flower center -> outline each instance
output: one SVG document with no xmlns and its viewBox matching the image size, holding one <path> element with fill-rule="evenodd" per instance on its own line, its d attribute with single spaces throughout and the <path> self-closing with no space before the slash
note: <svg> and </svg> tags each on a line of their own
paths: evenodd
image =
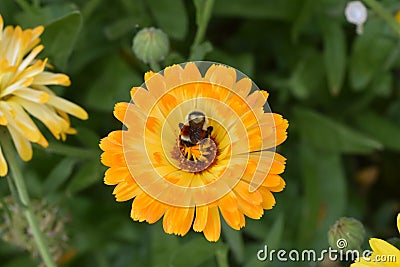
<svg viewBox="0 0 400 267">
<path fill-rule="evenodd" d="M 211 133 L 214 127 L 208 126 L 205 130 L 206 117 L 204 113 L 198 111 L 194 111 L 188 114 L 185 124 L 181 123 L 178 125 L 181 131 L 178 138 L 176 146 L 173 147 L 172 156 L 177 161 L 180 169 L 190 172 L 200 172 L 208 168 L 215 160 L 217 152 L 217 147 L 215 142 L 211 137 Z"/>
<path fill-rule="evenodd" d="M 183 170 L 189 172 L 200 172 L 208 168 L 215 160 L 217 153 L 217 147 L 213 139 L 209 138 L 201 139 L 195 146 L 185 146 L 187 145 L 177 143 L 172 152 L 172 157 L 178 161 L 178 167 Z"/>
</svg>

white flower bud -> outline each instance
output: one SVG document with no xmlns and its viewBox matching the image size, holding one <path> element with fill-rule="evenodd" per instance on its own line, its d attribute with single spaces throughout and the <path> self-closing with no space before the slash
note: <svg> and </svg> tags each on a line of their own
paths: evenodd
<svg viewBox="0 0 400 267">
<path fill-rule="evenodd" d="M 358 1 L 352 1 L 347 4 L 345 11 L 345 14 L 347 21 L 353 24 L 357 25 L 357 26 L 356 30 L 357 34 L 362 34 L 363 30 L 363 24 L 366 22 L 367 18 L 367 9 L 362 2 Z"/>
</svg>

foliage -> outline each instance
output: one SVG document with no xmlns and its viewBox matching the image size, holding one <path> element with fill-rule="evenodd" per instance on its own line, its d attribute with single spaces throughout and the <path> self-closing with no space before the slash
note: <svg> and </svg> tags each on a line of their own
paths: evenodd
<svg viewBox="0 0 400 267">
<path fill-rule="evenodd" d="M 44 197 L 50 204 L 59 206 L 69 219 L 66 225 L 70 248 L 63 260 L 63 266 L 98 266 L 102 267 L 149 266 L 266 266 L 257 259 L 257 251 L 268 245 L 269 249 L 296 249 L 314 248 L 318 251 L 328 247 L 327 234 L 329 227 L 341 216 L 355 217 L 364 222 L 370 235 L 387 237 L 395 235 L 394 216 L 400 208 L 398 163 L 400 159 L 400 40 L 398 34 L 379 13 L 371 9 L 362 35 L 355 34 L 355 26 L 346 22 L 344 15 L 345 0 L 282 0 L 278 1 L 240 0 L 150 0 L 86 0 L 45 0 L 28 3 L 23 0 L 0 0 L 0 12 L 6 23 L 31 27 L 41 24 L 47 27 L 41 39 L 46 48 L 39 56 L 48 57 L 57 70 L 65 72 L 71 77 L 72 85 L 69 89 L 54 89 L 60 94 L 86 108 L 91 116 L 86 122 L 73 120 L 79 133 L 62 144 L 53 141 L 47 151 L 36 146 L 33 161 L 23 164 L 23 172 L 33 198 Z M 273 111 L 284 115 L 290 122 L 288 141 L 282 145 L 281 151 L 288 159 L 285 177 L 287 188 L 277 196 L 277 206 L 258 221 L 247 219 L 245 229 L 239 232 L 223 226 L 223 238 L 215 244 L 206 242 L 202 235 L 191 232 L 183 238 L 165 234 L 160 223 L 150 225 L 131 221 L 129 203 L 116 203 L 112 195 L 112 188 L 102 184 L 104 168 L 99 161 L 98 141 L 110 131 L 121 127 L 111 114 L 117 101 L 129 101 L 129 88 L 143 83 L 143 74 L 150 68 L 136 58 L 131 49 L 133 36 L 142 28 L 154 26 L 161 29 L 170 37 L 170 54 L 160 63 L 161 67 L 190 60 L 215 61 L 230 65 L 245 73 L 270 94 L 269 103 Z M 28 254 L 9 244 L 0 242 L 0 259 L 2 267 L 37 266 Z M 379 3 L 392 15 L 400 8 L 398 1 L 384 0 Z M 5 179 L 0 182 L 0 198 L 10 193 Z M 286 263 L 270 262 L 267 266 L 282 266 Z M 304 266 L 301 262 L 290 266 Z"/>
</svg>

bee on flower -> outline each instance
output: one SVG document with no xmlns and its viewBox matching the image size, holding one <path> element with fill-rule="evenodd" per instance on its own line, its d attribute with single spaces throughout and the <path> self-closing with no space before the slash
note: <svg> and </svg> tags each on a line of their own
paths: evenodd
<svg viewBox="0 0 400 267">
<path fill-rule="evenodd" d="M 260 219 L 265 210 L 271 209 L 276 203 L 273 193 L 282 191 L 286 183 L 280 175 L 285 170 L 285 158 L 275 152 L 275 148 L 286 139 L 288 123 L 282 116 L 265 110 L 268 92 L 254 89 L 252 81 L 231 67 L 205 62 L 190 62 L 185 64 L 167 67 L 160 73 L 146 72 L 145 77 L 145 85 L 131 89 L 131 103 L 117 103 L 113 115 L 124 124 L 123 130 L 114 131 L 101 140 L 100 147 L 104 151 L 101 157 L 102 163 L 110 168 L 105 173 L 104 182 L 108 185 L 115 185 L 114 193 L 118 202 L 132 200 L 131 218 L 136 221 L 154 223 L 162 218 L 164 232 L 184 236 L 192 227 L 195 232 L 202 232 L 207 240 L 215 242 L 219 239 L 221 230 L 221 216 L 232 229 L 239 230 L 245 226 L 245 217 Z"/>
</svg>

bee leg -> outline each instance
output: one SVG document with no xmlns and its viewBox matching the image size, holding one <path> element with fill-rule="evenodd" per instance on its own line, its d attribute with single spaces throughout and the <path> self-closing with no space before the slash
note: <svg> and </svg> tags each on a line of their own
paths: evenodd
<svg viewBox="0 0 400 267">
<path fill-rule="evenodd" d="M 206 132 L 206 136 L 209 137 L 210 136 L 213 129 L 213 127 L 212 126 L 208 126 Z"/>
<path fill-rule="evenodd" d="M 184 125 L 183 123 L 179 123 L 179 128 L 181 131 Z"/>
</svg>

